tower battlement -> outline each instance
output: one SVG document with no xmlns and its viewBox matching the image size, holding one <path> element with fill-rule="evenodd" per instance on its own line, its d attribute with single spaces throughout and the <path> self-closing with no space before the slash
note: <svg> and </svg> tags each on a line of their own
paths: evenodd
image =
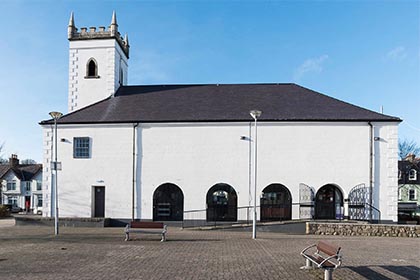
<svg viewBox="0 0 420 280">
<path fill-rule="evenodd" d="M 118 30 L 118 26 L 116 18 L 116 14 L 114 10 L 112 17 L 111 23 L 107 30 L 105 26 L 99 26 L 97 31 L 96 27 L 81 27 L 79 32 L 74 23 L 74 18 L 73 11 L 71 14 L 68 27 L 68 40 L 71 41 L 81 40 L 104 39 L 114 39 L 116 40 L 127 57 L 129 59 L 129 47 L 128 36 L 122 37 Z"/>
</svg>

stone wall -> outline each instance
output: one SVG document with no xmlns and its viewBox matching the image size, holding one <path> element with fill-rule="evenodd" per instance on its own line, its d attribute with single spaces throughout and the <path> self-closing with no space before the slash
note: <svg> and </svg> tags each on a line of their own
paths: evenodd
<svg viewBox="0 0 420 280">
<path fill-rule="evenodd" d="M 310 222 L 306 222 L 306 234 L 325 235 L 334 235 L 357 236 L 374 236 L 397 237 L 420 237 L 420 225 L 399 225 L 391 224 L 387 225 L 383 224 L 354 223 L 328 223 Z"/>
</svg>

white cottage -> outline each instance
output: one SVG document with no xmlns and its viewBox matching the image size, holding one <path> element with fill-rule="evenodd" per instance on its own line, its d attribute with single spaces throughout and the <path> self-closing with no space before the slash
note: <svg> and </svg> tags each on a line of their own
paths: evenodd
<svg viewBox="0 0 420 280">
<path fill-rule="evenodd" d="M 253 199 L 253 162 L 254 121 L 249 112 L 255 109 L 263 112 L 258 119 L 257 198 L 258 220 L 317 219 L 352 219 L 397 221 L 397 150 L 399 118 L 381 114 L 352 105 L 295 84 L 201 84 L 179 85 L 126 85 L 129 50 L 128 39 L 120 36 L 115 14 L 108 30 L 103 27 L 77 30 L 72 15 L 68 26 L 68 36 L 70 43 L 69 92 L 69 113 L 58 120 L 58 159 L 62 164 L 62 170 L 58 171 L 59 205 L 60 217 L 107 217 L 115 219 L 180 220 L 234 221 L 245 219 Z M 44 137 L 44 216 L 53 216 L 55 208 L 52 197 L 53 172 L 50 167 L 53 160 L 53 120 L 41 121 Z"/>
<path fill-rule="evenodd" d="M 17 211 L 21 209 L 25 211 L 37 214 L 41 214 L 43 206 L 42 183 L 42 164 L 20 164 L 17 154 L 12 154 L 7 164 L 0 164 L 0 204 L 4 204 L 11 205 L 15 207 L 12 211 Z"/>
</svg>

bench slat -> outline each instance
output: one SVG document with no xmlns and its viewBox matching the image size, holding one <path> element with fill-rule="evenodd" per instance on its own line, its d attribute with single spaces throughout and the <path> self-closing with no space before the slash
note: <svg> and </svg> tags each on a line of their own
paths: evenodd
<svg viewBox="0 0 420 280">
<path fill-rule="evenodd" d="M 341 248 L 337 246 L 335 246 L 331 244 L 321 241 L 319 241 L 317 245 L 317 249 L 321 252 L 322 252 L 329 256 L 333 256 L 338 254 Z"/>
<path fill-rule="evenodd" d="M 130 222 L 130 227 L 133 228 L 163 228 L 164 226 L 164 224 L 160 222 L 147 222 L 137 221 L 134 221 Z"/>
</svg>

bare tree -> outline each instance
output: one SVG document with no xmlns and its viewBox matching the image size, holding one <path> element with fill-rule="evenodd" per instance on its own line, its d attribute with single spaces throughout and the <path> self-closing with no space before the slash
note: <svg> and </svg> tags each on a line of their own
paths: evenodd
<svg viewBox="0 0 420 280">
<path fill-rule="evenodd" d="M 406 140 L 400 140 L 398 144 L 399 152 L 399 156 L 401 160 L 405 159 L 409 154 L 419 155 L 420 151 L 420 146 L 413 140 L 408 140 L 404 139 Z"/>
<path fill-rule="evenodd" d="M 21 161 L 21 164 L 36 164 L 37 162 L 35 160 L 31 159 L 25 159 Z"/>
<path fill-rule="evenodd" d="M 4 147 L 4 143 L 3 143 L 1 144 L 0 145 L 0 164 L 4 164 L 8 162 L 7 159 L 3 158 L 3 154 L 2 152 Z"/>
</svg>

